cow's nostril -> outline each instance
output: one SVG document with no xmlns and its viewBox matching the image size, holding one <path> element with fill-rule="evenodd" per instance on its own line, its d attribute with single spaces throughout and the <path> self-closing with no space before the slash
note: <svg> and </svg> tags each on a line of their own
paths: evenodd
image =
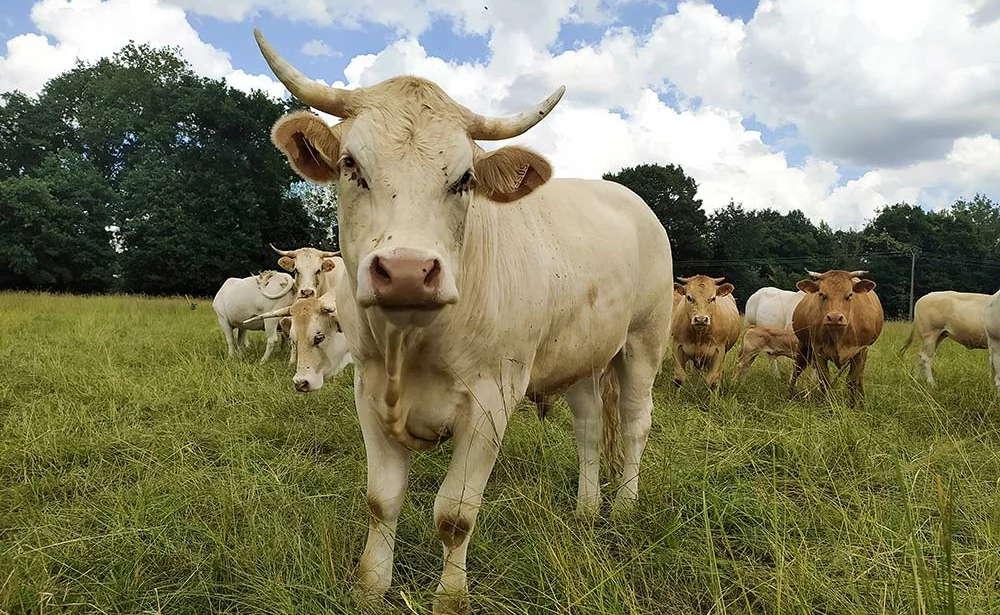
<svg viewBox="0 0 1000 615">
<path fill-rule="evenodd" d="M 373 261 L 372 267 L 372 271 L 375 277 L 387 282 L 391 282 L 391 276 L 388 271 L 383 265 L 380 258 L 376 257 Z"/>
<path fill-rule="evenodd" d="M 441 268 L 438 260 L 434 259 L 432 262 L 432 266 L 425 276 L 424 281 L 424 285 L 430 287 L 435 286 L 440 278 Z"/>
</svg>

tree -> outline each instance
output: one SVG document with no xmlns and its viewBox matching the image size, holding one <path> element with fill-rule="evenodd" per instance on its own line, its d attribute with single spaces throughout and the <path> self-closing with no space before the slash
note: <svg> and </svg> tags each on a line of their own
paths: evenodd
<svg viewBox="0 0 1000 615">
<path fill-rule="evenodd" d="M 711 254 L 707 238 L 707 217 L 702 207 L 702 201 L 696 198 L 697 185 L 693 179 L 686 175 L 681 167 L 673 165 L 645 164 L 626 168 L 616 173 L 606 173 L 603 178 L 626 186 L 642 198 L 649 206 L 667 231 L 675 261 L 707 259 Z"/>
</svg>

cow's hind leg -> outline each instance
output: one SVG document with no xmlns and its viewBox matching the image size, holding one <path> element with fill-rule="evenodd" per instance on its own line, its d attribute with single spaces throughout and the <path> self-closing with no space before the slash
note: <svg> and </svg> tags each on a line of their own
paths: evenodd
<svg viewBox="0 0 1000 615">
<path fill-rule="evenodd" d="M 247 349 L 246 339 L 247 335 L 247 329 L 242 328 L 238 328 L 236 336 L 236 344 L 237 352 L 241 357 L 245 356 Z"/>
<path fill-rule="evenodd" d="M 231 358 L 235 355 L 233 328 L 225 317 L 221 316 L 218 316 L 218 320 L 226 341 L 228 350 L 228 357 Z"/>
<path fill-rule="evenodd" d="M 594 375 L 575 384 L 565 393 L 573 414 L 573 424 L 579 459 L 579 471 L 576 514 L 581 518 L 591 518 L 598 512 L 600 501 L 600 447 L 603 426 L 602 413 L 602 402 L 599 386 L 599 375 Z"/>
<path fill-rule="evenodd" d="M 656 328 L 651 326 L 643 330 L 630 331 L 623 348 L 612 361 L 611 367 L 617 371 L 620 389 L 619 409 L 620 421 L 620 436 L 622 454 L 621 477 L 612 512 L 622 512 L 632 507 L 637 498 L 641 458 L 647 443 L 650 429 L 653 407 L 652 388 L 662 363 L 666 342 Z"/>
<path fill-rule="evenodd" d="M 931 385 L 935 384 L 932 371 L 932 361 L 937 348 L 947 335 L 944 331 L 932 335 L 928 335 L 923 337 L 917 361 L 919 366 L 923 369 L 926 382 Z"/>
</svg>

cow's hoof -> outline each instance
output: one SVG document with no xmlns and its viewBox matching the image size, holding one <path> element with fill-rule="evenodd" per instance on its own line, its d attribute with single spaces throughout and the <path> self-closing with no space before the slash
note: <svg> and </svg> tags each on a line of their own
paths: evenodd
<svg viewBox="0 0 1000 615">
<path fill-rule="evenodd" d="M 433 605 L 433 613 L 436 615 L 466 615 L 471 613 L 471 605 L 467 594 L 463 592 L 459 594 L 448 594 L 440 593 L 436 595 Z"/>
</svg>

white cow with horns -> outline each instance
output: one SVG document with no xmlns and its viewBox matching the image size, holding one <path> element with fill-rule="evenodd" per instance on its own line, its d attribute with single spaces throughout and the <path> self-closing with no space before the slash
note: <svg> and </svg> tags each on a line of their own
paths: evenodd
<svg viewBox="0 0 1000 615">
<path fill-rule="evenodd" d="M 434 612 L 468 611 L 466 555 L 480 505 L 511 414 L 523 396 L 565 393 L 573 414 L 579 457 L 578 514 L 593 515 L 599 508 L 599 448 L 620 459 L 615 508 L 627 506 L 637 498 L 640 460 L 651 424 L 652 386 L 668 345 L 672 290 L 672 260 L 666 232 L 646 204 L 624 186 L 600 180 L 551 179 L 551 165 L 538 153 L 516 145 L 485 152 L 475 141 L 515 138 L 543 119 L 563 96 L 562 87 L 535 108 L 507 118 L 482 117 L 454 101 L 432 81 L 405 76 L 349 91 L 311 81 L 281 58 L 255 30 L 260 49 L 277 78 L 302 102 L 343 120 L 331 127 L 309 110 L 290 113 L 275 123 L 271 138 L 301 176 L 315 182 L 338 182 L 340 243 L 347 276 L 336 288 L 336 307 L 355 362 L 355 400 L 367 455 L 369 534 L 359 564 L 359 598 L 365 603 L 380 599 L 390 586 L 396 526 L 406 486 L 412 451 L 429 449 L 449 438 L 454 440 L 452 459 L 434 503 L 434 518 L 444 557 Z"/>
<path fill-rule="evenodd" d="M 246 352 L 246 330 L 264 330 L 266 334 L 266 349 L 260 361 L 266 362 L 279 338 L 278 319 L 274 318 L 248 323 L 243 322 L 248 318 L 279 308 L 290 306 L 295 299 L 293 278 L 289 274 L 267 270 L 258 275 L 244 278 L 228 278 L 216 293 L 212 305 L 227 343 L 229 357 Z"/>
</svg>

